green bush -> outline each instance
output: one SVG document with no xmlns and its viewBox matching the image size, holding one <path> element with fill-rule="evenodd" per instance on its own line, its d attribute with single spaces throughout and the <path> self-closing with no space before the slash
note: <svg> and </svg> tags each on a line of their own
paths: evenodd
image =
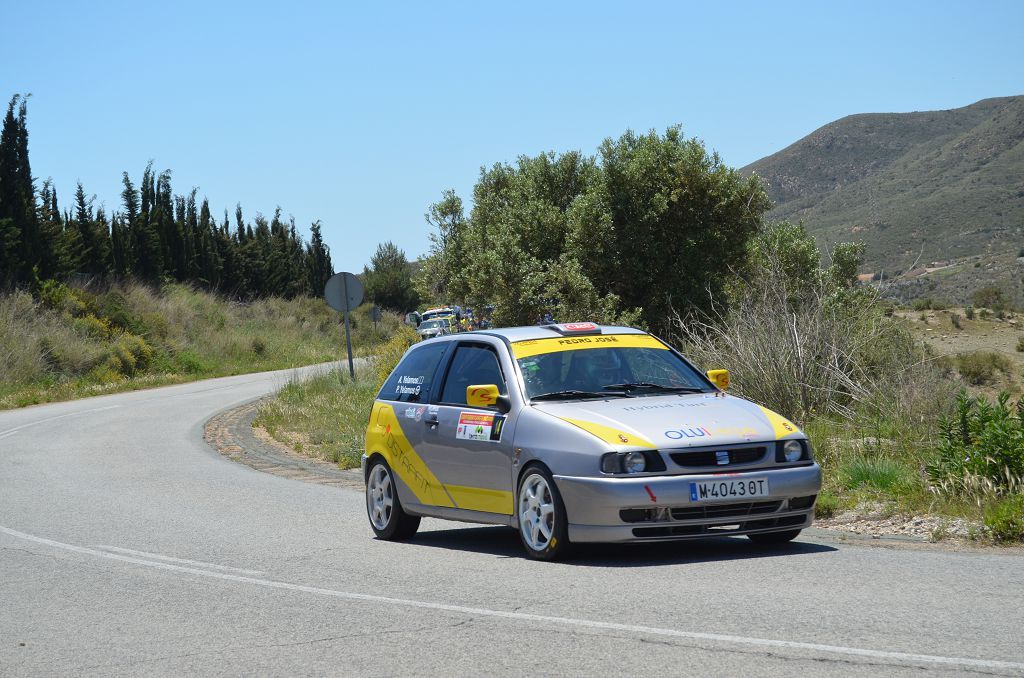
<svg viewBox="0 0 1024 678">
<path fill-rule="evenodd" d="M 973 306 L 967 306 L 965 309 L 965 317 L 969 320 L 973 320 L 975 317 L 975 310 Z"/>
<path fill-rule="evenodd" d="M 840 480 L 845 487 L 852 490 L 863 488 L 875 489 L 896 495 L 906 494 L 920 484 L 914 470 L 900 461 L 886 457 L 870 456 L 856 456 L 844 460 L 841 464 L 839 471 Z"/>
<path fill-rule="evenodd" d="M 989 351 L 978 351 L 957 356 L 957 367 L 962 377 L 967 383 L 977 386 L 992 383 L 1000 372 L 1008 374 L 1012 372 L 1012 364 L 1008 358 L 1000 353 Z"/>
<path fill-rule="evenodd" d="M 1007 301 L 1006 296 L 1002 289 L 995 285 L 987 285 L 974 292 L 971 299 L 975 306 L 989 309 L 997 312 L 1002 311 L 1007 309 Z"/>
<path fill-rule="evenodd" d="M 828 491 L 822 491 L 818 497 L 815 506 L 815 518 L 826 519 L 833 517 L 837 513 L 840 506 L 840 499 Z"/>
<path fill-rule="evenodd" d="M 998 542 L 1011 542 L 1024 541 L 1024 495 L 1017 494 L 1002 499 L 987 507 L 984 513 L 984 522 L 994 540 Z"/>
<path fill-rule="evenodd" d="M 1019 352 L 1024 352 L 1024 336 L 1018 338 L 1018 341 L 1016 345 L 1016 351 Z"/>
<path fill-rule="evenodd" d="M 378 349 L 372 361 L 373 371 L 377 391 L 379 391 L 406 351 L 417 339 L 417 333 L 408 326 L 401 325 L 390 339 Z"/>
<path fill-rule="evenodd" d="M 935 458 L 926 467 L 930 479 L 937 488 L 948 494 L 974 496 L 1020 492 L 1024 481 L 1024 400 L 1020 400 L 1011 408 L 1008 394 L 1001 393 L 994 404 L 983 397 L 973 397 L 963 391 L 958 396 L 954 413 L 940 421 L 940 439 Z"/>
</svg>

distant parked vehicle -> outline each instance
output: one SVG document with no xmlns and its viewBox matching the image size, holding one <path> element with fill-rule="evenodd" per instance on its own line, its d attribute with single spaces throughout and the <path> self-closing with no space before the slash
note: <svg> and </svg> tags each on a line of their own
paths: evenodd
<svg viewBox="0 0 1024 678">
<path fill-rule="evenodd" d="M 417 330 L 421 339 L 428 339 L 440 336 L 451 334 L 451 325 L 446 318 L 437 318 L 429 320 L 422 321 Z"/>
</svg>

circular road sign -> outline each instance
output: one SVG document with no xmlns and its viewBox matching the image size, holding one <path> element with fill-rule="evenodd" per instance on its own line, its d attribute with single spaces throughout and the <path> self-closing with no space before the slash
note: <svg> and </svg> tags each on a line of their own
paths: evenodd
<svg viewBox="0 0 1024 678">
<path fill-rule="evenodd" d="M 349 312 L 358 307 L 363 298 L 363 287 L 356 275 L 348 272 L 341 272 L 333 275 L 327 282 L 324 289 L 324 297 L 329 306 L 340 312 Z"/>
</svg>

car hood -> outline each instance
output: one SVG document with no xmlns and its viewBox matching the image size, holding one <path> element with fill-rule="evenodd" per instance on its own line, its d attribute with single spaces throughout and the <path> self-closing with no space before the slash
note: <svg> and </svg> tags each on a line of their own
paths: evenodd
<svg viewBox="0 0 1024 678">
<path fill-rule="evenodd" d="M 801 438 L 806 437 L 793 423 L 774 412 L 744 399 L 721 393 L 653 396 L 586 401 L 545 402 L 532 404 L 535 409 L 578 427 L 617 447 L 680 448 L 776 440 L 790 437 Z"/>
</svg>

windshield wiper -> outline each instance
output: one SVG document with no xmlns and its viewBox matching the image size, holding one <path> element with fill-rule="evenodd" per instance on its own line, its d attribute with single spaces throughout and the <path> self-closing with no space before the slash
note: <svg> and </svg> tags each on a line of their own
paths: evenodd
<svg viewBox="0 0 1024 678">
<path fill-rule="evenodd" d="M 647 382 L 632 382 L 630 383 L 609 384 L 602 387 L 605 389 L 620 391 L 648 390 L 655 391 L 670 392 L 693 393 L 700 393 L 706 390 L 700 387 L 686 386 L 669 386 Z"/>
<path fill-rule="evenodd" d="M 530 397 L 531 401 L 571 399 L 596 398 L 606 398 L 611 396 L 618 397 L 630 397 L 624 392 L 599 392 L 579 390 L 564 390 L 540 394 Z"/>
</svg>

